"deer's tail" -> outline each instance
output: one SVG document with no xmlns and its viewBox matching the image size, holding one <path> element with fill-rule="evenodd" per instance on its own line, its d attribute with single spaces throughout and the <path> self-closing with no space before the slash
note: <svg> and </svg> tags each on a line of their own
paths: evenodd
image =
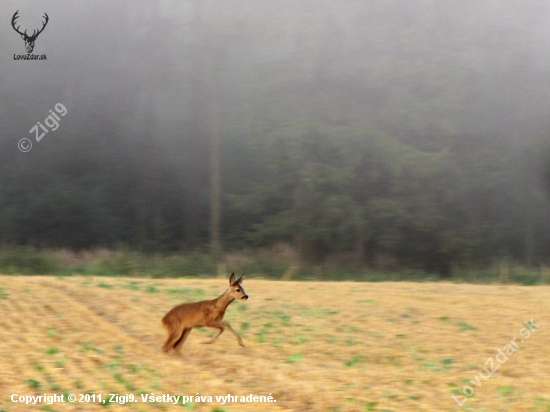
<svg viewBox="0 0 550 412">
<path fill-rule="evenodd" d="M 173 328 L 172 322 L 170 322 L 167 318 L 167 316 L 165 316 L 162 320 L 161 322 L 165 329 L 168 329 L 166 330 L 171 331 Z"/>
</svg>

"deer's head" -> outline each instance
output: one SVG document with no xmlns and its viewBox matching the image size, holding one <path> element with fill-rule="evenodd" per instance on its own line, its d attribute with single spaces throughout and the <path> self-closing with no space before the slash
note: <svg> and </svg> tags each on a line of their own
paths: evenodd
<svg viewBox="0 0 550 412">
<path fill-rule="evenodd" d="M 244 274 L 239 278 L 236 281 L 234 273 L 232 273 L 229 280 L 229 286 L 230 284 L 229 292 L 230 296 L 235 299 L 244 301 L 248 299 L 248 296 L 245 291 L 241 284 L 245 274 Z"/>
<path fill-rule="evenodd" d="M 49 20 L 48 14 L 44 13 L 45 20 L 41 29 L 37 30 L 33 30 L 33 34 L 29 36 L 26 29 L 25 32 L 21 32 L 19 29 L 20 26 L 15 26 L 18 15 L 18 11 L 16 11 L 12 18 L 11 24 L 15 31 L 20 34 L 25 42 L 25 46 L 27 53 L 32 53 L 34 46 L 36 40 L 39 34 L 43 31 L 47 24 Z"/>
</svg>

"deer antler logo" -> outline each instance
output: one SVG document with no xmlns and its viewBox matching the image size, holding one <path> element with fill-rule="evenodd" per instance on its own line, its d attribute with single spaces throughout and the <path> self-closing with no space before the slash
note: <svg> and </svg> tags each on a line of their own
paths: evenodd
<svg viewBox="0 0 550 412">
<path fill-rule="evenodd" d="M 48 14 L 44 13 L 45 22 L 43 22 L 43 27 L 39 30 L 33 30 L 33 34 L 29 36 L 26 29 L 25 32 L 18 31 L 20 26 L 15 27 L 16 21 L 18 17 L 18 11 L 16 11 L 12 18 L 11 24 L 15 31 L 20 34 L 25 42 L 25 47 L 28 54 L 32 53 L 34 46 L 36 40 L 39 34 L 43 31 L 47 24 L 49 20 Z"/>
</svg>

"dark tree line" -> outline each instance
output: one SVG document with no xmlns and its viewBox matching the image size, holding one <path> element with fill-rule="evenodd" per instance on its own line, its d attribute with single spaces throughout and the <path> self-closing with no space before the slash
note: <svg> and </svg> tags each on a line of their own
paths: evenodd
<svg viewBox="0 0 550 412">
<path fill-rule="evenodd" d="M 251 142 L 238 138 L 224 142 L 221 159 L 223 196 L 222 243 L 225 250 L 272 245 L 279 242 L 287 242 L 295 247 L 306 262 L 319 263 L 338 255 L 359 266 L 378 266 L 389 261 L 398 266 L 410 266 L 446 273 L 454 265 L 487 265 L 497 258 L 510 258 L 529 264 L 544 262 L 550 245 L 550 231 L 547 193 L 548 181 L 548 151 L 511 150 L 508 146 L 480 136 L 452 136 L 449 147 L 435 152 L 421 150 L 390 136 L 372 132 L 354 137 L 310 131 L 292 140 Z M 0 231 L 2 243 L 54 247 L 84 248 L 125 246 L 148 251 L 184 251 L 208 246 L 210 226 L 209 163 L 204 162 L 189 175 L 166 162 L 167 150 L 153 141 L 151 149 L 138 141 L 128 142 L 121 138 L 115 122 L 110 123 L 100 116 L 89 134 L 75 139 L 71 134 L 61 132 L 16 159 L 2 155 L 0 190 L 1 219 Z M 3 141 L 2 153 L 14 152 L 7 142 Z M 191 202 L 197 206 L 191 215 L 185 210 Z M 183 162 L 194 154 L 182 150 Z"/>
</svg>

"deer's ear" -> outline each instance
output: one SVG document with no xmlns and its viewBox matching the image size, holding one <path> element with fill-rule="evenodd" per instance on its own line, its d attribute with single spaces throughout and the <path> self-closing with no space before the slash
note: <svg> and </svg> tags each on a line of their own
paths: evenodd
<svg viewBox="0 0 550 412">
<path fill-rule="evenodd" d="M 242 276 L 235 281 L 234 281 L 233 285 L 239 285 L 241 284 L 243 279 L 245 275 L 243 274 Z"/>
<path fill-rule="evenodd" d="M 235 280 L 235 276 L 233 272 L 230 277 L 229 282 L 230 286 L 232 286 Z"/>
</svg>

